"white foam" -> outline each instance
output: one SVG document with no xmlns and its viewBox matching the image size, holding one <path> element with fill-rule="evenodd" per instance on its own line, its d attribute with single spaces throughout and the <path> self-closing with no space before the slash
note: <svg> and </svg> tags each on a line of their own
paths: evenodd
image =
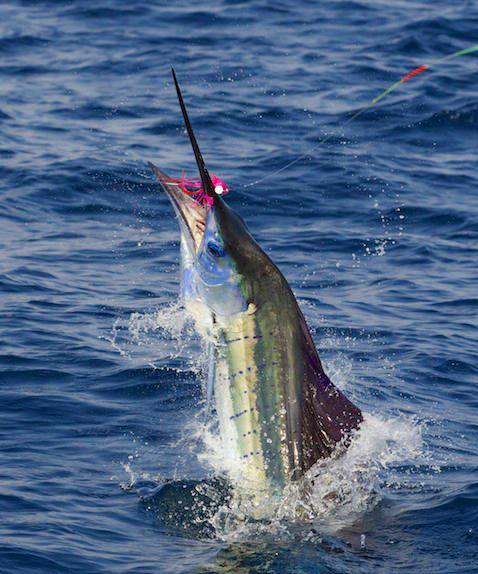
<svg viewBox="0 0 478 574">
<path fill-rule="evenodd" d="M 256 536 L 258 528 L 269 531 L 277 529 L 281 531 L 292 523 L 311 523 L 320 525 L 322 531 L 337 531 L 354 523 L 360 515 L 374 507 L 383 498 L 384 484 L 394 476 L 390 466 L 412 460 L 423 455 L 422 428 L 415 420 L 399 417 L 386 419 L 372 415 L 366 415 L 364 422 L 347 449 L 336 456 L 318 462 L 302 481 L 290 485 L 281 497 L 267 500 L 260 508 L 262 522 L 257 522 L 257 503 L 246 504 L 239 489 L 227 507 L 222 508 L 213 520 L 218 536 L 227 540 Z M 225 474 L 235 479 L 237 468 L 228 466 L 232 463 L 222 450 L 221 440 L 208 425 L 196 429 L 197 434 L 202 432 L 205 450 L 199 455 L 203 462 L 210 465 L 216 473 Z"/>
</svg>

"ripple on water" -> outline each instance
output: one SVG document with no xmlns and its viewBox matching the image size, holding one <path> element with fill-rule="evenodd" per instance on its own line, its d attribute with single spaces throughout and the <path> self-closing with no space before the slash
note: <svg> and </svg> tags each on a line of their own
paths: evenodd
<svg viewBox="0 0 478 574">
<path fill-rule="evenodd" d="M 475 3 L 423 2 L 259 2 L 153 3 L 108 0 L 105 4 L 14 1 L 1 5 L 0 78 L 4 91 L 0 113 L 1 199 L 0 224 L 0 506 L 0 570 L 8 574 L 202 572 L 439 572 L 467 574 L 476 570 L 477 545 L 476 284 L 478 217 L 476 159 L 476 53 L 438 64 L 441 57 L 475 43 L 478 15 Z M 178 72 L 207 164 L 232 187 L 228 199 L 287 277 L 308 317 L 327 372 L 367 412 L 366 423 L 346 455 L 317 465 L 317 477 L 305 498 L 293 488 L 258 521 L 235 496 L 227 464 L 213 431 L 204 424 L 203 392 L 206 357 L 200 342 L 175 301 L 178 285 L 178 232 L 170 206 L 146 168 L 151 159 L 173 176 L 197 172 L 170 78 L 171 64 Z M 424 62 L 431 68 L 349 125 L 342 123 L 395 81 Z M 303 154 L 307 158 L 255 186 L 243 188 Z M 320 138 L 329 135 L 327 144 L 315 148 Z"/>
</svg>

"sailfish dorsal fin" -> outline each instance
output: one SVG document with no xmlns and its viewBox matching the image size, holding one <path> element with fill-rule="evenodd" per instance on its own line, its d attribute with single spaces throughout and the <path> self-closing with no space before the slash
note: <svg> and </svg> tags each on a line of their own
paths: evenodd
<svg viewBox="0 0 478 574">
<path fill-rule="evenodd" d="M 361 410 L 352 403 L 332 382 L 324 371 L 314 343 L 302 312 L 298 309 L 300 321 L 304 367 L 304 374 L 302 390 L 303 395 L 301 419 L 301 470 L 306 473 L 319 459 L 328 457 L 340 442 L 347 445 L 354 430 L 358 428 L 363 419 Z"/>
</svg>

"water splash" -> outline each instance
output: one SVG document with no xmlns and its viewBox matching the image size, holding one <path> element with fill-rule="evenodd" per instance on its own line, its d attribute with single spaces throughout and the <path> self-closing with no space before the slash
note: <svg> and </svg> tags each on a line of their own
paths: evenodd
<svg viewBox="0 0 478 574">
<path fill-rule="evenodd" d="M 109 340 L 113 348 L 123 356 L 135 363 L 146 364 L 153 368 L 171 368 L 178 372 L 192 372 L 198 374 L 202 373 L 204 366 L 202 345 L 194 328 L 193 321 L 186 315 L 182 302 L 178 301 L 153 310 L 132 313 L 126 318 L 119 318 L 114 322 Z"/>
<path fill-rule="evenodd" d="M 279 532 L 283 534 L 294 525 L 311 524 L 320 528 L 321 532 L 332 533 L 353 525 L 363 514 L 373 509 L 385 495 L 387 482 L 394 479 L 396 488 L 404 478 L 393 475 L 393 465 L 413 464 L 417 459 L 425 457 L 422 436 L 423 427 L 416 420 L 403 417 L 385 419 L 378 416 L 369 414 L 347 450 L 317 463 L 300 482 L 290 484 L 279 498 L 269 498 L 259 509 L 254 498 L 245 498 L 234 468 L 224 453 L 220 439 L 210 424 L 196 430 L 204 436 L 204 451 L 199 455 L 205 464 L 209 464 L 217 474 L 227 475 L 233 486 L 232 497 L 212 518 L 216 536 L 227 541 L 251 539 L 261 533 Z"/>
<path fill-rule="evenodd" d="M 393 484 L 394 489 L 406 486 L 406 476 L 393 470 L 395 465 L 413 465 L 427 457 L 422 440 L 423 424 L 412 418 L 401 416 L 387 418 L 373 414 L 366 414 L 364 422 L 347 450 L 317 463 L 300 482 L 289 485 L 280 497 L 267 499 L 261 506 L 253 497 L 244 496 L 244 487 L 237 472 L 237 462 L 223 447 L 214 419 L 208 418 L 199 409 L 195 417 L 185 427 L 179 453 L 193 448 L 207 478 L 193 480 L 180 472 L 182 465 L 178 462 L 178 472 L 173 480 L 154 480 L 151 473 L 141 471 L 141 458 L 134 454 L 123 466 L 129 491 L 136 491 L 146 510 L 157 513 L 160 520 L 173 516 L 178 528 L 195 529 L 199 536 L 214 536 L 224 541 L 251 540 L 259 534 L 281 533 L 283 537 L 299 524 L 316 525 L 323 532 L 332 533 L 352 525 L 365 513 L 373 509 L 387 494 L 387 485 Z M 191 336 L 194 329 L 180 304 L 176 303 L 148 313 L 132 313 L 126 325 L 130 346 L 151 347 L 150 352 L 162 351 L 162 359 L 169 368 L 172 358 L 183 357 L 201 379 L 205 379 L 206 356 L 205 349 L 198 344 L 192 353 L 191 348 Z M 350 362 L 340 353 L 327 361 L 327 366 L 340 386 L 354 384 Z M 336 347 L 336 337 L 329 334 L 325 339 L 326 346 Z M 178 500 L 178 491 L 184 498 L 179 509 L 173 506 Z M 173 369 L 181 371 L 179 364 Z"/>
</svg>

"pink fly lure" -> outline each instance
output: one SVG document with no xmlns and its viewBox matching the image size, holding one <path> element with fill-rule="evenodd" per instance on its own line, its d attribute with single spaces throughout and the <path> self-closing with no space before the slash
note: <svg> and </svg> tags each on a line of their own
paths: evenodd
<svg viewBox="0 0 478 574">
<path fill-rule="evenodd" d="M 183 169 L 181 179 L 168 178 L 162 182 L 179 186 L 182 191 L 188 195 L 199 205 L 205 207 L 207 204 L 210 208 L 213 204 L 213 198 L 208 195 L 203 189 L 201 180 L 198 178 L 186 178 Z M 227 194 L 229 191 L 229 186 L 212 172 L 210 175 L 216 194 L 221 195 Z"/>
</svg>

